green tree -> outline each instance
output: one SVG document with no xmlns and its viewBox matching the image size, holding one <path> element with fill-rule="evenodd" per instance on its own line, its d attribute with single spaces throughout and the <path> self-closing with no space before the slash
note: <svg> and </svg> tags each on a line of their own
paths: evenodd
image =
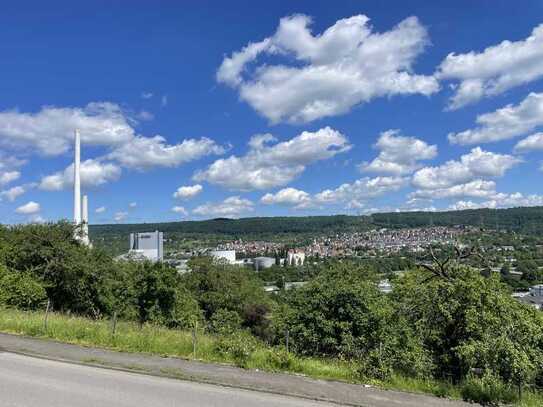
<svg viewBox="0 0 543 407">
<path fill-rule="evenodd" d="M 24 309 L 35 309 L 43 306 L 47 299 L 46 292 L 42 284 L 34 278 L 31 274 L 24 272 L 20 272 L 8 271 L 5 267 L 0 265 L 0 305 L 4 305 Z"/>
</svg>

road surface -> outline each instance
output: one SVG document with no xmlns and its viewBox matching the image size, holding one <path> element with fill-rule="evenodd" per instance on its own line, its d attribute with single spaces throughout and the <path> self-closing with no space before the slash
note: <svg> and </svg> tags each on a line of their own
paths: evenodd
<svg viewBox="0 0 543 407">
<path fill-rule="evenodd" d="M 151 376 L 34 358 L 0 351 L 0 406 L 7 407 L 104 407 L 110 406 L 121 407 L 178 407 L 204 407 L 209 406 L 226 407 L 267 406 L 288 407 L 331 406 L 331 404 L 271 394 Z"/>
</svg>

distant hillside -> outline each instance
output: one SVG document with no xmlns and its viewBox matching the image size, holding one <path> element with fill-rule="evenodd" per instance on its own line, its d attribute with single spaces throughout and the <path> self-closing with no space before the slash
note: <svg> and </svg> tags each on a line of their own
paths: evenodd
<svg viewBox="0 0 543 407">
<path fill-rule="evenodd" d="M 161 223 L 90 225 L 90 233 L 95 244 L 104 247 L 113 253 L 120 253 L 128 249 L 128 236 L 130 232 L 137 232 L 159 230 L 164 232 L 166 238 L 173 244 L 183 241 L 193 241 L 212 245 L 222 241 L 242 238 L 246 240 L 279 240 L 289 242 L 310 239 L 315 235 L 367 230 L 379 227 L 398 228 L 432 226 L 468 225 L 496 229 L 505 229 L 527 234 L 543 234 L 543 207 L 528 207 L 530 208 L 492 209 L 485 209 L 439 212 L 407 212 L 379 213 L 366 216 L 349 216 L 345 215 L 294 217 L 260 217 L 236 219 L 227 219 L 223 218 L 201 221 L 188 221 Z"/>
<path fill-rule="evenodd" d="M 433 225 L 439 226 L 460 225 L 465 225 L 476 226 L 484 228 L 501 229 L 505 229 L 527 234 L 539 234 L 543 233 L 543 207 L 518 207 L 520 208 L 498 209 L 480 209 L 456 211 L 438 212 L 415 212 L 381 213 L 371 215 L 371 223 L 377 226 L 398 228 L 409 227 L 417 227 Z"/>
</svg>

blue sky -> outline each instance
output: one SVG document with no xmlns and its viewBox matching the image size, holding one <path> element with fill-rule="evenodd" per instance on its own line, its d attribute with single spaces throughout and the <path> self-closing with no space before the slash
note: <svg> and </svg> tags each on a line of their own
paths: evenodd
<svg viewBox="0 0 543 407">
<path fill-rule="evenodd" d="M 83 140 L 83 189 L 89 196 L 91 223 L 164 221 L 226 217 L 355 213 L 378 211 L 543 205 L 543 2 L 526 1 L 513 5 L 508 1 L 402 1 L 273 2 L 264 7 L 248 1 L 216 2 L 196 1 L 38 2 L 20 1 L 4 6 L 0 18 L 0 215 L 3 223 L 12 223 L 70 218 L 72 211 L 71 173 L 73 128 L 80 128 Z"/>
</svg>

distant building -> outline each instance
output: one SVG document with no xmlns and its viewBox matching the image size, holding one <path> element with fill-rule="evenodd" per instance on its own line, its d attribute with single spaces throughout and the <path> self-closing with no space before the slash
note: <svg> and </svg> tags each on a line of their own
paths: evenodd
<svg viewBox="0 0 543 407">
<path fill-rule="evenodd" d="M 295 250 L 289 250 L 287 254 L 287 264 L 290 266 L 301 266 L 304 264 L 305 260 L 305 253 L 301 251 Z"/>
<path fill-rule="evenodd" d="M 515 297 L 521 302 L 530 305 L 535 308 L 541 310 L 543 309 L 543 283 L 538 285 L 531 286 L 528 294 L 521 297 L 517 296 Z"/>
<path fill-rule="evenodd" d="M 378 287 L 379 291 L 383 293 L 387 294 L 391 293 L 393 289 L 391 284 L 388 279 L 384 279 L 379 282 Z"/>
<path fill-rule="evenodd" d="M 236 262 L 236 251 L 234 250 L 214 250 L 209 253 L 209 254 L 213 259 L 221 261 L 225 261 L 230 264 L 235 264 Z"/>
<path fill-rule="evenodd" d="M 254 267 L 256 271 L 269 268 L 275 265 L 275 258 L 269 257 L 255 257 L 253 261 Z"/>
<path fill-rule="evenodd" d="M 308 283 L 305 281 L 301 281 L 297 282 L 285 282 L 284 287 L 284 289 L 288 291 L 289 290 L 300 288 L 306 285 Z"/>
<path fill-rule="evenodd" d="M 140 258 L 146 260 L 154 261 L 154 262 L 163 260 L 163 232 L 156 231 L 154 232 L 150 232 L 130 233 L 130 246 L 128 254 L 128 258 Z"/>
</svg>

